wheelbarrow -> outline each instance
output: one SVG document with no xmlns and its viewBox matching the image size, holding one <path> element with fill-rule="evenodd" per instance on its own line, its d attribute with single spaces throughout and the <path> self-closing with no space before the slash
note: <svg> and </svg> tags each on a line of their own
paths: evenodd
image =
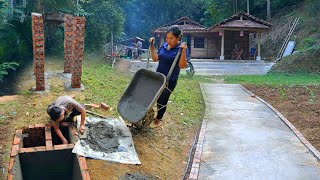
<svg viewBox="0 0 320 180">
<path fill-rule="evenodd" d="M 145 69 L 141 69 L 136 72 L 134 76 L 129 85 L 122 96 L 118 104 L 117 108 L 120 115 L 124 120 L 127 120 L 135 126 L 138 130 L 149 126 L 153 121 L 155 116 L 155 112 L 153 109 L 159 97 L 164 89 L 167 88 L 168 82 L 175 66 L 181 53 L 181 48 L 177 54 L 167 76 L 167 77 L 159 72 L 155 72 Z M 161 105 L 161 109 L 166 106 Z"/>
</svg>

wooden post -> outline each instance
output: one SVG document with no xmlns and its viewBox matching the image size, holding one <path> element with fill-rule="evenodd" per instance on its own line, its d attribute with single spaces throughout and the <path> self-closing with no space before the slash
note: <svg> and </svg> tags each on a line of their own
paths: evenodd
<svg viewBox="0 0 320 180">
<path fill-rule="evenodd" d="M 256 59 L 258 61 L 262 60 L 261 59 L 261 53 L 260 55 L 261 51 L 261 32 L 258 32 L 258 53 Z"/>
<path fill-rule="evenodd" d="M 221 37 L 222 35 L 221 40 L 221 51 L 220 60 L 224 60 L 224 30 L 221 30 Z"/>
</svg>

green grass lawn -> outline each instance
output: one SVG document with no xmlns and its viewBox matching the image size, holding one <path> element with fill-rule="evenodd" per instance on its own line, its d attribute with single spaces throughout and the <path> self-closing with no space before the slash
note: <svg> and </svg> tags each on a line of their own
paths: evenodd
<svg viewBox="0 0 320 180">
<path fill-rule="evenodd" d="M 226 84 L 227 83 L 230 83 L 248 85 L 259 85 L 278 86 L 297 86 L 312 85 L 316 85 L 314 86 L 320 85 L 320 75 L 318 74 L 298 74 L 278 73 L 269 73 L 266 75 L 252 75 L 232 76 L 226 76 L 224 80 Z"/>
<path fill-rule="evenodd" d="M 90 60 L 87 60 L 83 67 L 83 76 L 82 81 L 86 88 L 85 91 L 83 91 L 85 99 L 82 99 L 86 102 L 96 102 L 105 101 L 112 107 L 116 108 L 121 96 L 124 92 L 127 86 L 129 85 L 132 78 L 132 75 L 111 68 L 111 66 L 107 65 L 102 62 L 97 62 L 93 59 Z M 207 77 L 197 76 L 190 78 L 185 75 L 180 75 L 179 81 L 177 86 L 170 98 L 170 102 L 168 104 L 167 112 L 171 114 L 174 118 L 179 120 L 182 124 L 186 125 L 190 125 L 195 123 L 199 123 L 202 118 L 204 111 L 204 105 L 202 96 L 199 84 L 199 82 L 212 82 L 211 78 Z M 118 116 L 117 111 L 113 111 L 113 116 Z"/>
</svg>

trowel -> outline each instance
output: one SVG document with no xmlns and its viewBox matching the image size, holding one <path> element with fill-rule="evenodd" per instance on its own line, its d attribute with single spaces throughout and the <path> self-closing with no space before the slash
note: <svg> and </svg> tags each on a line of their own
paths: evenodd
<svg viewBox="0 0 320 180">
<path fill-rule="evenodd" d="M 79 129 L 80 127 L 80 123 L 81 119 L 80 118 L 82 117 L 78 116 L 77 117 L 77 130 L 79 138 L 80 139 L 87 139 L 88 129 L 88 128 L 85 124 L 85 132 L 84 130 L 83 134 L 81 134 Z"/>
<path fill-rule="evenodd" d="M 85 125 L 85 130 L 82 135 L 80 132 L 80 130 L 78 130 L 79 138 L 80 139 L 87 139 L 88 129 L 87 125 L 86 127 Z"/>
</svg>

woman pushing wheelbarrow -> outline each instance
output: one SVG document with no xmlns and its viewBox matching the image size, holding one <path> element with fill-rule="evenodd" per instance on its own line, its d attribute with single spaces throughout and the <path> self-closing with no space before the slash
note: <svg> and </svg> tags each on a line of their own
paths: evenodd
<svg viewBox="0 0 320 180">
<path fill-rule="evenodd" d="M 156 72 L 150 71 L 146 69 L 141 69 L 137 71 L 118 104 L 118 112 L 124 119 L 129 121 L 136 127 L 140 129 L 147 127 L 153 122 L 156 127 L 160 125 L 165 112 L 167 103 L 172 92 L 176 87 L 180 71 L 180 69 L 187 67 L 187 62 L 189 59 L 188 54 L 188 49 L 186 43 L 181 43 L 182 36 L 182 32 L 179 26 L 173 26 L 167 31 L 166 38 L 166 42 L 159 48 L 158 53 L 155 53 L 155 49 L 154 45 L 155 39 L 150 37 L 150 50 L 153 61 L 160 61 Z M 153 109 L 156 102 L 157 104 L 157 116 L 154 117 L 155 113 Z"/>
<path fill-rule="evenodd" d="M 154 44 L 155 40 L 154 37 L 150 38 L 151 47 L 150 48 L 151 54 L 153 61 L 159 61 L 159 63 L 156 71 L 168 76 L 169 71 L 172 65 L 174 68 L 171 75 L 167 81 L 167 88 L 165 88 L 160 96 L 157 101 L 158 112 L 156 117 L 154 121 L 154 125 L 158 126 L 161 122 L 164 114 L 166 111 L 166 106 L 170 96 L 172 92 L 176 87 L 180 71 L 180 69 L 183 69 L 187 67 L 187 63 L 190 59 L 188 55 L 189 55 L 187 45 L 185 42 L 181 42 L 182 38 L 182 31 L 178 25 L 172 25 L 166 34 L 166 42 L 162 44 L 157 53 L 155 53 L 155 49 Z M 173 62 L 181 47 L 181 54 L 177 64 L 173 66 Z"/>
</svg>

